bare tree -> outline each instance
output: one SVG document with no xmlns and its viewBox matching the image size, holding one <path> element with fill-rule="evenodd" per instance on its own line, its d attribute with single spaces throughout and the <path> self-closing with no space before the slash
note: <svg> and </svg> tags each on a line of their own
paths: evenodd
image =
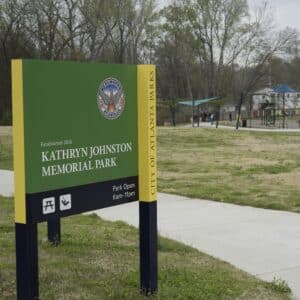
<svg viewBox="0 0 300 300">
<path fill-rule="evenodd" d="M 144 47 L 153 47 L 153 42 L 155 31 L 155 24 L 158 20 L 158 15 L 155 11 L 156 4 L 156 0 L 135 0 L 134 3 L 135 11 L 131 26 L 129 40 L 130 57 L 129 62 L 135 64 L 140 62 L 140 56 L 145 56 L 147 51 Z M 151 55 L 151 52 L 148 53 Z"/>
<path fill-rule="evenodd" d="M 113 31 L 117 24 L 117 21 L 115 15 L 115 5 L 114 1 L 102 0 L 81 0 L 80 3 L 80 9 L 82 16 L 83 29 L 81 37 L 81 47 L 86 54 L 88 60 L 96 60 L 103 56 L 103 52 L 107 45 L 108 41 L 111 36 Z"/>
<path fill-rule="evenodd" d="M 27 3 L 19 0 L 8 0 L 0 2 L 0 79 L 0 103 L 1 107 L 0 112 L 0 116 L 1 122 L 11 122 L 11 104 L 10 87 L 11 83 L 10 78 L 10 61 L 12 58 L 25 57 L 29 57 L 34 55 L 33 46 L 27 38 L 24 28 L 24 20 L 23 18 L 24 12 L 27 8 Z"/>
<path fill-rule="evenodd" d="M 26 14 L 26 20 L 25 25 L 27 31 L 31 37 L 33 44 L 36 45 L 38 54 L 40 58 L 53 59 L 58 59 L 61 52 L 61 42 L 59 34 L 59 29 L 60 15 L 62 8 L 62 4 L 60 0 L 32 0 L 28 2 L 28 8 Z"/>
<path fill-rule="evenodd" d="M 181 2 L 186 8 L 186 17 L 190 24 L 195 38 L 198 55 L 202 67 L 202 71 L 207 75 L 207 96 L 214 96 L 217 94 L 222 94 L 228 85 L 226 78 L 228 78 L 228 72 L 233 65 L 237 62 L 243 50 L 249 47 L 252 40 L 260 33 L 258 21 L 251 21 L 246 0 L 214 0 L 210 1 L 200 0 L 184 0 Z"/>
<path fill-rule="evenodd" d="M 59 24 L 57 32 L 59 36 L 61 41 L 60 46 L 57 50 L 56 57 L 62 57 L 62 56 L 66 59 L 70 59 L 74 60 L 83 59 L 81 48 L 80 38 L 82 35 L 83 19 L 80 13 L 79 0 L 62 0 L 62 6 L 61 10 L 58 15 L 59 19 Z"/>
</svg>

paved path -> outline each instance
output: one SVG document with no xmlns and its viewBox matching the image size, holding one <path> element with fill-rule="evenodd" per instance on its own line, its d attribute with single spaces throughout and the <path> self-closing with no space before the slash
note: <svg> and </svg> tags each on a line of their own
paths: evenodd
<svg viewBox="0 0 300 300">
<path fill-rule="evenodd" d="M 192 246 L 206 253 L 226 261 L 262 279 L 270 281 L 275 277 L 286 280 L 293 291 L 296 299 L 300 299 L 300 214 L 241 206 L 204 200 L 192 199 L 184 197 L 159 193 L 158 198 L 158 225 L 160 234 Z M 95 211 L 100 216 L 109 220 L 121 220 L 138 227 L 138 203 L 135 202 Z M 13 196 L 13 171 L 0 171 L 0 195 Z"/>
<path fill-rule="evenodd" d="M 13 171 L 5 170 L 0 170 L 0 195 L 7 197 L 9 197 L 13 196 L 14 192 L 14 180 Z"/>
<path fill-rule="evenodd" d="M 254 127 L 250 128 L 251 127 L 242 127 L 240 126 L 238 130 L 247 131 L 251 131 L 270 132 L 279 132 L 283 133 L 290 132 L 299 132 L 300 134 L 300 128 L 287 128 L 283 129 L 277 128 L 258 128 Z M 211 122 L 200 122 L 199 126 L 202 128 L 209 128 L 216 129 L 215 121 L 212 126 Z M 219 125 L 218 128 L 223 129 L 232 130 L 236 130 L 235 124 L 231 126 Z M 178 127 L 187 127 L 189 128 L 193 126 L 191 124 L 187 124 L 185 125 L 178 125 Z M 197 123 L 195 123 L 194 128 L 198 128 L 197 125 Z"/>
<path fill-rule="evenodd" d="M 163 236 L 171 238 L 192 246 L 206 253 L 226 261 L 264 280 L 272 281 L 274 277 L 286 280 L 293 291 L 296 299 L 300 299 L 300 214 L 247 207 L 204 200 L 192 199 L 175 195 L 159 194 L 158 199 L 158 221 L 159 233 Z M 136 202 L 95 211 L 100 216 L 109 220 L 122 220 L 134 226 L 138 226 L 138 206 Z"/>
</svg>

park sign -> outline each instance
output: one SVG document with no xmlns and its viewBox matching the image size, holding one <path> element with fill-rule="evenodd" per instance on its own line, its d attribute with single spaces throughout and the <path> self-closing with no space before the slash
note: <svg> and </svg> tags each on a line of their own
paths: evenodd
<svg viewBox="0 0 300 300">
<path fill-rule="evenodd" d="M 138 200 L 145 202 L 152 202 L 156 200 L 156 94 L 155 67 L 151 65 L 127 65 L 26 60 L 12 60 L 14 164 L 15 178 L 15 222 L 21 224 L 32 224 L 83 212 Z"/>
<path fill-rule="evenodd" d="M 58 246 L 60 239 L 60 218 L 92 210 L 139 200 L 140 266 L 140 282 L 141 290 L 144 294 L 153 293 L 157 290 L 157 224 L 156 184 L 156 82 L 155 65 L 126 65 L 45 61 L 33 60 L 12 60 L 13 129 L 15 188 L 15 219 L 17 300 L 39 299 L 38 266 L 38 222 L 48 221 L 48 240 Z"/>
</svg>

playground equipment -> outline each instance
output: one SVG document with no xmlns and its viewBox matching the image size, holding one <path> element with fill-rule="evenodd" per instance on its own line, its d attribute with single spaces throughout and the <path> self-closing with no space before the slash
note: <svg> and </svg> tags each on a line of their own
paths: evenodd
<svg viewBox="0 0 300 300">
<path fill-rule="evenodd" d="M 276 122 L 276 110 L 275 103 L 271 103 L 267 102 L 261 104 L 261 124 L 267 126 L 275 126 Z"/>
<path fill-rule="evenodd" d="M 281 112 L 282 118 L 282 128 L 286 128 L 286 94 L 293 93 L 297 92 L 296 91 L 285 84 L 282 84 L 278 86 L 274 89 L 274 92 L 281 96 L 282 104 L 281 109 L 282 107 L 282 114 Z"/>
</svg>

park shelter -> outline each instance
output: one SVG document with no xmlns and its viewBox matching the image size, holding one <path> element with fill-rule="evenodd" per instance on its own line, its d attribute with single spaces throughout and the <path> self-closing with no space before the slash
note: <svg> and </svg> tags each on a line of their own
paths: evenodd
<svg viewBox="0 0 300 300">
<path fill-rule="evenodd" d="M 215 97 L 211 98 L 199 99 L 192 100 L 180 101 L 179 104 L 192 107 L 192 123 L 194 128 L 194 122 L 195 112 L 194 108 L 197 107 L 197 118 L 198 126 L 199 128 L 200 112 L 200 106 L 204 104 L 208 103 L 215 100 L 219 100 L 219 97 Z"/>
<path fill-rule="evenodd" d="M 199 107 L 201 105 L 209 102 L 214 100 L 218 100 L 220 98 L 218 97 L 212 97 L 214 98 L 200 99 L 196 100 L 192 100 L 180 101 L 179 104 L 189 106 L 195 106 Z"/>
</svg>

